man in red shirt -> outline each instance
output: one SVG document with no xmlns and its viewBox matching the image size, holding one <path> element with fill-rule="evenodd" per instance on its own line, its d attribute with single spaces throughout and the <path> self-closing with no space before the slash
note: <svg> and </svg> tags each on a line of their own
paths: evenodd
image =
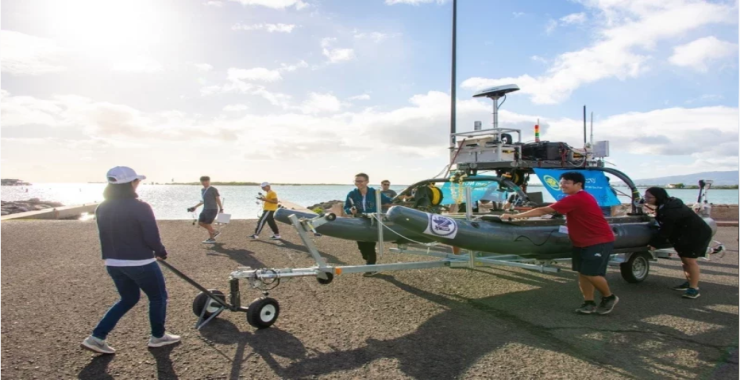
<svg viewBox="0 0 740 380">
<path fill-rule="evenodd" d="M 558 212 L 565 215 L 569 236 L 573 245 L 573 257 L 572 264 L 573 270 L 579 272 L 579 286 L 584 298 L 584 304 L 575 311 L 582 314 L 609 314 L 620 299 L 611 292 L 605 277 L 610 256 L 613 252 L 615 237 L 595 198 L 584 190 L 585 178 L 580 172 L 565 172 L 560 177 L 560 187 L 566 197 L 549 206 L 537 208 L 520 214 L 501 214 L 502 219 L 534 217 Z M 594 289 L 598 290 L 603 295 L 598 308 L 594 301 Z"/>
</svg>

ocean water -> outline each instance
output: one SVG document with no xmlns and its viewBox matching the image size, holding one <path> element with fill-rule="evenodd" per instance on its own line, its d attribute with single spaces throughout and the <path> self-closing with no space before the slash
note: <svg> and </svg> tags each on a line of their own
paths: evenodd
<svg viewBox="0 0 740 380">
<path fill-rule="evenodd" d="M 106 184 L 70 183 L 39 183 L 28 187 L 16 186 L 2 186 L 1 200 L 6 201 L 14 201 L 38 198 L 43 201 L 54 201 L 69 205 L 89 204 L 103 201 L 102 193 Z M 200 186 L 190 185 L 151 185 L 144 182 L 138 189 L 139 198 L 151 205 L 157 219 L 191 219 L 194 215 L 185 210 L 200 201 Z M 272 186 L 279 198 L 305 206 L 309 206 L 322 202 L 333 200 L 343 200 L 354 185 L 318 185 L 284 186 Z M 253 219 L 258 217 L 261 211 L 261 206 L 255 198 L 262 190 L 257 186 L 216 186 L 221 194 L 225 210 L 235 219 Z M 708 193 L 709 202 L 716 204 L 738 204 L 739 190 L 727 190 L 711 189 Z M 698 190 L 680 189 L 670 189 L 668 194 L 679 198 L 689 204 L 697 201 Z M 528 190 L 532 192 L 541 191 L 545 202 L 555 201 L 543 187 L 531 185 Z M 398 192 L 406 188 L 403 184 L 390 187 Z M 620 200 L 624 203 L 629 201 L 627 197 L 620 196 Z M 621 192 L 626 192 L 628 188 L 618 188 Z M 379 188 L 379 184 L 372 187 Z"/>
</svg>

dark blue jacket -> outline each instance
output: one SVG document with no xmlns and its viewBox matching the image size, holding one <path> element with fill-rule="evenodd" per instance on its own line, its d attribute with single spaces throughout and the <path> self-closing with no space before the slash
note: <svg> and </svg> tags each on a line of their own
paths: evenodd
<svg viewBox="0 0 740 380">
<path fill-rule="evenodd" d="M 368 187 L 366 195 L 365 208 L 363 208 L 363 197 L 359 190 L 355 189 L 349 192 L 345 202 L 344 209 L 346 214 L 351 215 L 350 208 L 353 206 L 352 201 L 359 213 L 373 213 L 378 212 L 376 205 L 376 196 L 374 188 Z M 381 204 L 389 204 L 393 201 L 391 199 L 381 193 Z"/>
<path fill-rule="evenodd" d="M 137 260 L 151 259 L 155 256 L 166 256 L 165 248 L 162 244 L 153 211 L 147 203 L 132 198 L 126 199 L 106 200 L 99 205 L 95 211 L 102 251 L 102 259 Z"/>
</svg>

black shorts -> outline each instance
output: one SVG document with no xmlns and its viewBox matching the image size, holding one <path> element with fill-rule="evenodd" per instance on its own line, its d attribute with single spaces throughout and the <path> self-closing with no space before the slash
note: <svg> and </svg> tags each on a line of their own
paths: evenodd
<svg viewBox="0 0 740 380">
<path fill-rule="evenodd" d="M 614 243 L 612 242 L 583 247 L 573 247 L 572 265 L 572 269 L 583 275 L 590 276 L 605 276 L 606 274 L 609 260 L 614 251 Z"/>
<path fill-rule="evenodd" d="M 216 217 L 218 213 L 218 209 L 205 209 L 200 213 L 198 221 L 202 223 L 208 224 L 212 224 Z"/>
<path fill-rule="evenodd" d="M 692 246 L 686 245 L 681 245 L 677 244 L 673 246 L 680 258 L 688 258 L 695 259 L 701 257 L 705 257 L 707 253 L 708 248 L 711 241 L 711 237 L 710 239 L 706 241 L 706 244 L 696 244 Z"/>
</svg>

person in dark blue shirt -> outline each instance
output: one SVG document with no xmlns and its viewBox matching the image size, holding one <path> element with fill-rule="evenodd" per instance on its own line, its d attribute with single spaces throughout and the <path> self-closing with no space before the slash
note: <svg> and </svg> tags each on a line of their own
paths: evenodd
<svg viewBox="0 0 740 380">
<path fill-rule="evenodd" d="M 362 214 L 367 213 L 374 213 L 379 212 L 376 203 L 376 189 L 368 187 L 369 177 L 366 173 L 360 173 L 355 176 L 354 184 L 357 188 L 349 192 L 346 199 L 344 209 L 346 214 L 358 217 Z M 368 265 L 375 265 L 377 260 L 375 250 L 376 242 L 362 242 L 358 241 L 357 244 L 363 258 Z M 391 204 L 393 200 L 381 193 L 381 207 Z M 375 272 L 368 272 L 363 275 L 367 277 L 377 274 Z"/>
<path fill-rule="evenodd" d="M 121 298 L 118 302 L 111 307 L 89 336 L 82 343 L 83 348 L 99 353 L 112 354 L 116 351 L 106 343 L 106 338 L 123 316 L 138 303 L 142 290 L 149 298 L 149 317 L 151 328 L 151 336 L 148 347 L 161 347 L 179 342 L 181 337 L 165 332 L 167 293 L 164 278 L 156 260 L 163 260 L 167 258 L 167 252 L 161 241 L 153 211 L 147 203 L 137 200 L 136 189 L 145 176 L 136 174 L 133 169 L 126 167 L 115 167 L 107 172 L 108 185 L 104 192 L 104 200 L 95 211 L 103 259 L 107 270 L 113 281 Z"/>
</svg>

